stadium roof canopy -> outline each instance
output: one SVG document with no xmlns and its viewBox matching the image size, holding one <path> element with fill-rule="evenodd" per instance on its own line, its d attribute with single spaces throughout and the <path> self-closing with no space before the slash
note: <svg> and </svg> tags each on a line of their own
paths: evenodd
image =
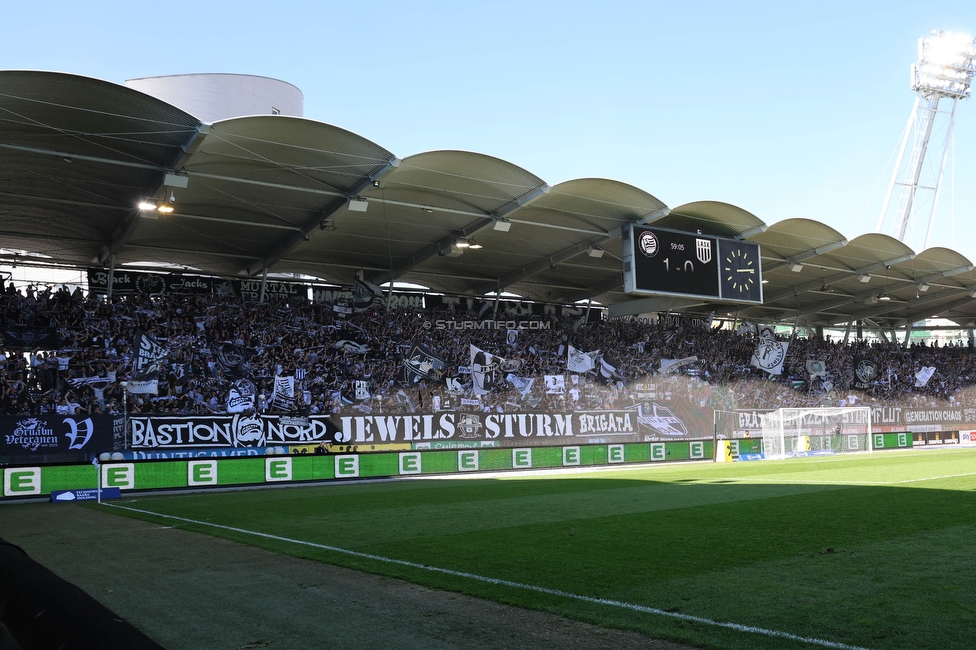
<svg viewBox="0 0 976 650">
<path fill-rule="evenodd" d="M 271 115 L 243 117 L 206 124 L 174 106 L 127 87 L 78 75 L 32 71 L 0 71 L 0 247 L 43 255 L 52 262 L 80 267 L 173 268 L 228 277 L 260 277 L 263 273 L 307 275 L 349 286 L 358 272 L 376 284 L 392 280 L 419 284 L 439 292 L 475 295 L 506 291 L 534 300 L 567 304 L 591 298 L 622 314 L 673 310 L 699 314 L 736 315 L 741 320 L 842 326 L 855 319 L 882 330 L 896 329 L 929 317 L 943 317 L 970 328 L 976 320 L 976 272 L 968 258 L 947 248 L 933 248 L 917 253 L 885 234 L 866 234 L 852 240 L 820 222 L 799 218 L 768 225 L 741 207 L 705 200 L 672 208 L 640 188 L 613 180 L 586 178 L 553 185 L 506 161 L 467 151 L 432 151 L 399 158 L 379 145 L 346 130 L 309 119 Z M 665 297 L 636 298 L 623 293 L 620 232 L 631 224 L 645 224 L 760 243 L 766 298 L 763 305 L 741 305 Z M 166 215 L 136 207 L 143 201 L 166 202 L 172 195 L 174 211 Z M 457 247 L 473 240 L 482 248 Z"/>
</svg>

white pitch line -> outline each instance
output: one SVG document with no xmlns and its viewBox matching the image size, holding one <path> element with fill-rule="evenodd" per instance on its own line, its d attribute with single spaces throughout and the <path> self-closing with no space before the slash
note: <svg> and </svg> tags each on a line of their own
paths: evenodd
<svg viewBox="0 0 976 650">
<path fill-rule="evenodd" d="M 701 624 L 772 637 L 787 639 L 838 650 L 870 650 L 866 648 L 822 639 L 800 636 L 785 632 L 721 621 L 608 599 L 596 598 L 559 590 L 427 565 L 355 551 L 348 549 L 239 528 L 144 510 L 131 507 L 102 502 L 104 506 L 136 512 L 197 525 L 210 527 L 278 541 L 316 548 L 366 559 L 439 573 L 501 586 L 506 586 L 589 603 L 609 606 Z"/>
<path fill-rule="evenodd" d="M 890 485 L 894 484 L 893 482 L 871 481 L 835 481 L 811 479 L 762 478 L 751 477 L 733 478 L 696 479 L 693 483 L 704 484 L 741 483 L 750 484 L 769 483 L 781 485 L 837 485 L 835 486 L 856 485 L 872 486 L 881 485 Z"/>
<path fill-rule="evenodd" d="M 912 479 L 908 479 L 894 482 L 893 484 L 901 484 L 925 481 L 936 480 L 951 478 L 971 476 L 976 475 L 976 472 L 968 472 L 970 473 L 965 473 L 932 477 Z"/>
<path fill-rule="evenodd" d="M 830 485 L 843 486 L 847 485 L 856 486 L 880 486 L 897 485 L 918 482 L 938 480 L 961 477 L 976 476 L 976 472 L 956 474 L 888 481 L 867 481 L 845 480 L 838 481 L 830 480 L 806 479 L 792 479 L 784 477 L 772 477 L 768 478 L 750 477 L 703 478 L 697 479 L 693 482 L 701 484 L 743 483 L 747 484 L 770 483 L 782 485 Z"/>
</svg>

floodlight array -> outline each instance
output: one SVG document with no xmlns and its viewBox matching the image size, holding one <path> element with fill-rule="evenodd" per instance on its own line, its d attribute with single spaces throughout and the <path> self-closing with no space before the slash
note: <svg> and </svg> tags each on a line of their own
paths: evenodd
<svg viewBox="0 0 976 650">
<path fill-rule="evenodd" d="M 938 96 L 964 99 L 969 97 L 976 67 L 976 40 L 969 35 L 942 31 L 933 31 L 933 35 L 919 40 L 919 54 L 918 63 L 913 65 L 911 71 L 912 79 L 911 88 L 924 96 Z"/>
</svg>

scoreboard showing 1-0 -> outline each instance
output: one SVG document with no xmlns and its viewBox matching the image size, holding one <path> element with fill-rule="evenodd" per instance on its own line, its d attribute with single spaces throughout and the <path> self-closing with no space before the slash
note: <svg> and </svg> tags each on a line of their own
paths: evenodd
<svg viewBox="0 0 976 650">
<path fill-rule="evenodd" d="M 672 295 L 762 304 L 762 288 L 760 252 L 758 244 L 645 226 L 634 226 L 623 234 L 625 292 L 652 295 Z"/>
</svg>

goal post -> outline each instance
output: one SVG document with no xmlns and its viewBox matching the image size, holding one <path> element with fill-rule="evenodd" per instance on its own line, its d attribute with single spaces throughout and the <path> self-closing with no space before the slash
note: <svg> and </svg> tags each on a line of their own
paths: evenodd
<svg viewBox="0 0 976 650">
<path fill-rule="evenodd" d="M 764 457 L 768 459 L 781 459 L 802 456 L 829 455 L 843 453 L 863 453 L 873 451 L 871 409 L 867 407 L 818 407 L 814 408 L 781 408 L 760 416 Z"/>
</svg>

